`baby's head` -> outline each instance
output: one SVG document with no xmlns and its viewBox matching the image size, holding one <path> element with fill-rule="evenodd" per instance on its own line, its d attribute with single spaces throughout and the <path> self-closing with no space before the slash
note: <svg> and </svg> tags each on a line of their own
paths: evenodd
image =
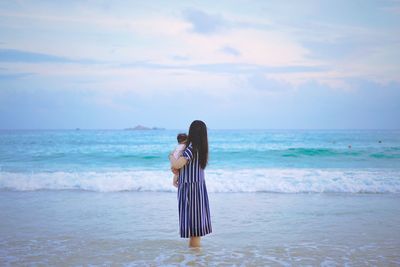
<svg viewBox="0 0 400 267">
<path fill-rule="evenodd" d="M 183 133 L 179 133 L 177 136 L 177 140 L 179 144 L 184 144 L 186 142 L 187 138 L 187 134 Z"/>
</svg>

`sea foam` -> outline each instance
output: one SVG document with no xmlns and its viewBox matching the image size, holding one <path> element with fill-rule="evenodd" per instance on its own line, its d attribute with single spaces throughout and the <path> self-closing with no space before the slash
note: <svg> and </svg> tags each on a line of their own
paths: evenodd
<svg viewBox="0 0 400 267">
<path fill-rule="evenodd" d="M 206 170 L 206 184 L 209 192 L 265 192 L 288 193 L 323 193 L 327 192 L 354 193 L 400 193 L 400 174 L 398 170 L 378 169 L 364 169 L 360 170 L 340 169 L 312 169 L 290 168 L 284 169 L 262 168 L 230 170 L 222 169 L 212 169 Z M 7 190 L 27 191 L 36 190 L 85 190 L 102 192 L 137 191 L 177 192 L 172 185 L 172 174 L 165 170 L 138 170 L 125 171 L 85 172 L 47 172 L 25 173 L 0 172 L 0 189 Z"/>
</svg>

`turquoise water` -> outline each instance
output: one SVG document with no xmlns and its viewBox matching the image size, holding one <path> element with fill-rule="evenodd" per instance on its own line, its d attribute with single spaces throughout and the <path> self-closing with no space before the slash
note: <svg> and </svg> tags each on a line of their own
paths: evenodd
<svg viewBox="0 0 400 267">
<path fill-rule="evenodd" d="M 354 192 L 396 193 L 400 192 L 400 131 L 378 130 L 209 130 L 210 159 L 207 172 L 211 192 L 253 192 L 257 191 L 278 192 Z M 139 191 L 174 191 L 169 182 L 170 175 L 167 155 L 176 145 L 176 134 L 185 130 L 128 131 L 120 130 L 36 130 L 4 131 L 0 132 L 0 188 L 20 190 L 53 189 L 79 189 L 99 191 L 122 191 L 126 190 Z"/>
<path fill-rule="evenodd" d="M 333 168 L 400 168 L 400 131 L 364 130 L 338 130 L 334 131 L 320 130 L 253 130 L 209 130 L 210 158 L 210 168 L 252 168 L 256 167 Z M 94 130 L 75 131 L 71 130 L 57 131 L 0 131 L 0 170 L 14 172 L 49 171 L 125 170 L 130 169 L 163 169 L 168 168 L 167 156 L 176 144 L 176 134 L 184 130 L 146 131 Z"/>
</svg>

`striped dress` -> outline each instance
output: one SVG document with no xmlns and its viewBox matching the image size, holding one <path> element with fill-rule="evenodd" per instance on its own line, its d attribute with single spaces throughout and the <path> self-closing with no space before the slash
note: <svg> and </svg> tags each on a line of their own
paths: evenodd
<svg viewBox="0 0 400 267">
<path fill-rule="evenodd" d="M 178 205 L 179 213 L 180 235 L 183 238 L 188 238 L 191 236 L 203 236 L 212 232 L 208 197 L 204 175 L 204 169 L 201 168 L 199 164 L 198 153 L 194 153 L 191 144 L 181 153 L 188 161 L 186 165 L 179 170 L 178 191 Z"/>
</svg>

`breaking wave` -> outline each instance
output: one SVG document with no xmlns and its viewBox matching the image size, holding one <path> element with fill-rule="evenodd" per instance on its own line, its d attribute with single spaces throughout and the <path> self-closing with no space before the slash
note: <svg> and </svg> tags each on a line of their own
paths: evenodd
<svg viewBox="0 0 400 267">
<path fill-rule="evenodd" d="M 241 169 L 237 170 L 215 169 L 206 170 L 206 184 L 209 192 L 265 192 L 288 193 L 325 193 L 329 192 L 346 193 L 400 193 L 400 174 L 398 170 L 378 169 L 359 170 L 337 169 L 312 169 L 290 168 L 283 169 L 263 168 Z M 172 185 L 172 174 L 168 171 L 143 170 L 137 171 L 131 170 L 129 171 L 81 172 L 34 172 L 30 173 L 0 172 L 0 189 L 5 190 L 27 191 L 36 190 L 85 190 L 101 192 L 138 191 L 175 192 L 176 190 Z"/>
</svg>

